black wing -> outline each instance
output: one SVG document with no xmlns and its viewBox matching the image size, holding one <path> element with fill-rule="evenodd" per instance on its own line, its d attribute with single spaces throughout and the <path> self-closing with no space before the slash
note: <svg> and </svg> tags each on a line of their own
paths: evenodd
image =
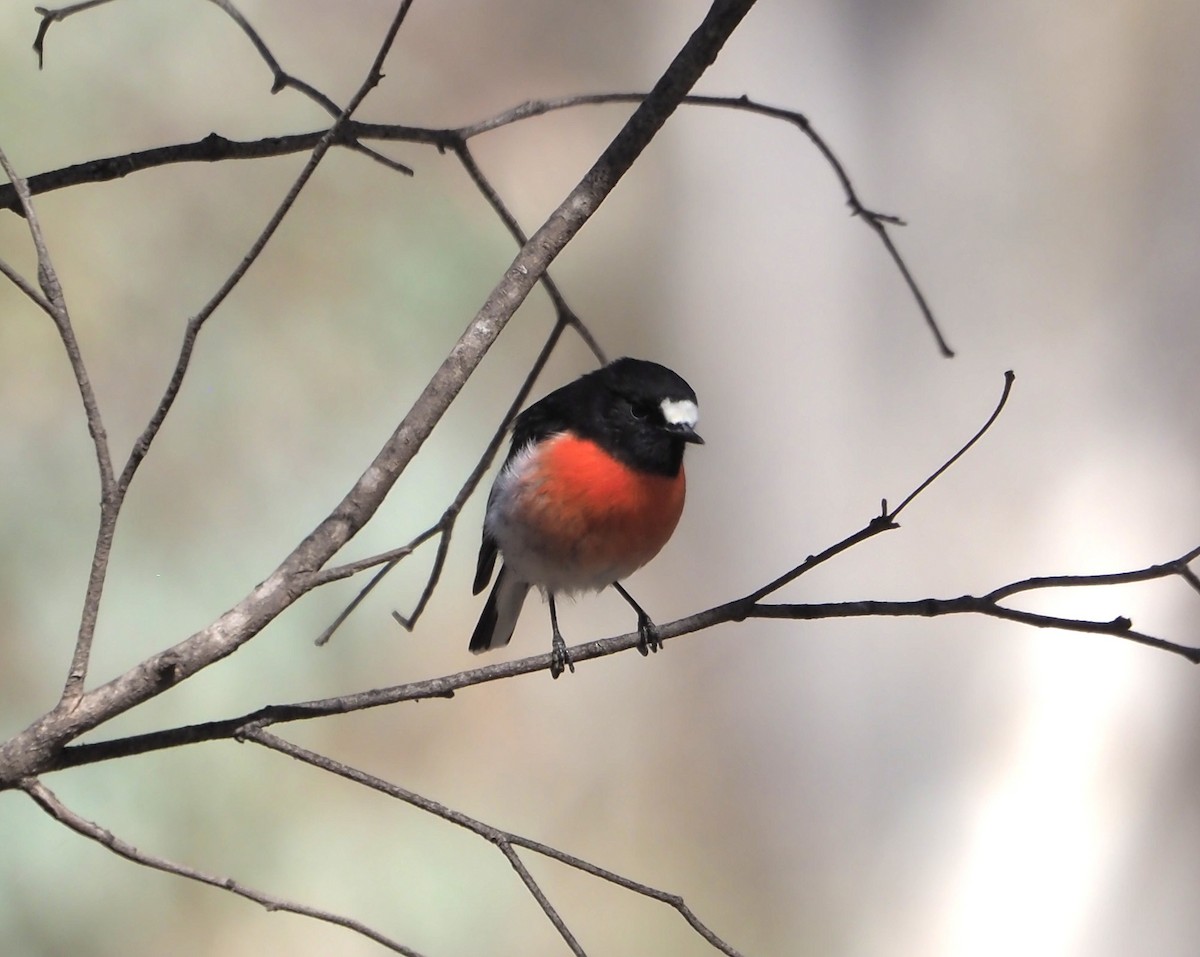
<svg viewBox="0 0 1200 957">
<path fill-rule="evenodd" d="M 523 411 L 514 421 L 512 442 L 502 470 L 507 467 L 514 457 L 528 445 L 565 430 L 568 426 L 566 410 L 578 404 L 580 379 L 558 389 L 544 397 Z M 485 524 L 473 587 L 473 593 L 478 594 L 490 583 L 498 553 L 498 543 L 488 534 Z M 494 486 L 487 505 L 490 510 L 495 492 Z"/>
</svg>

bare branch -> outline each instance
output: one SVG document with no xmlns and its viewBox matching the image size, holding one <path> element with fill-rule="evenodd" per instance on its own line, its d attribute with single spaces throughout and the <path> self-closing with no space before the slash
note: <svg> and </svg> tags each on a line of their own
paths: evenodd
<svg viewBox="0 0 1200 957">
<path fill-rule="evenodd" d="M 1059 576 L 1055 579 L 1029 579 L 996 588 L 980 597 L 970 595 L 947 599 L 928 598 L 909 601 L 861 601 L 801 604 L 761 604 L 759 591 L 658 627 L 664 640 L 699 632 L 719 624 L 759 617 L 806 621 L 845 618 L 878 617 L 938 617 L 971 613 L 1038 627 L 1117 637 L 1182 656 L 1192 663 L 1200 663 L 1200 648 L 1172 642 L 1134 630 L 1129 619 L 1121 616 L 1108 621 L 1074 619 L 1028 612 L 999 605 L 999 598 L 1040 587 L 1085 587 L 1097 584 L 1130 583 L 1184 576 L 1185 562 L 1200 557 L 1200 545 L 1179 559 L 1135 571 L 1103 576 Z M 461 689 L 549 669 L 553 656 L 548 653 L 472 669 L 447 676 L 309 702 L 268 706 L 241 716 L 95 743 L 69 746 L 46 765 L 46 770 L 57 770 L 206 741 L 236 737 L 249 727 L 264 728 L 272 725 L 370 709 L 402 702 L 451 697 Z M 571 647 L 572 660 L 580 662 L 637 648 L 639 635 L 633 632 Z M 881 520 L 877 517 L 860 531 L 820 554 L 835 554 L 875 534 Z"/>
<path fill-rule="evenodd" d="M 311 588 L 311 576 L 332 558 L 366 523 L 424 443 L 485 354 L 544 271 L 600 205 L 712 61 L 755 0 L 718 0 L 646 98 L 577 186 L 523 248 L 383 448 L 336 508 L 252 591 L 205 628 L 74 701 L 70 708 L 58 707 L 0 746 L 0 789 L 48 768 L 66 741 L 155 696 L 237 650 Z M 365 83 L 346 109 L 351 112 L 381 76 L 380 68 L 409 3 L 405 0 Z"/>
<path fill-rule="evenodd" d="M 889 517 L 893 520 L 914 500 L 927 488 L 951 467 L 984 436 L 998 418 L 1007 403 L 1015 378 L 1014 372 L 1010 370 L 1005 373 L 1005 382 L 1001 396 L 991 415 L 970 440 L 904 499 L 901 504 L 890 512 Z"/>
<path fill-rule="evenodd" d="M 328 128 L 312 132 L 243 142 L 228 139 L 213 133 L 193 143 L 154 148 L 129 154 L 98 159 L 31 176 L 28 180 L 30 192 L 35 195 L 80 185 L 106 182 L 122 178 L 132 173 L 178 163 L 267 158 L 311 151 L 329 134 Z M 20 202 L 11 186 L 0 186 L 0 208 L 20 212 Z M 339 144 L 348 141 L 344 129 L 338 136 Z"/>
<path fill-rule="evenodd" d="M 217 876 L 141 851 L 104 828 L 72 811 L 49 789 L 35 778 L 22 782 L 22 789 L 52 818 L 79 834 L 97 843 L 123 858 L 137 864 L 227 891 L 261 905 L 269 912 L 284 911 L 346 928 L 406 957 L 422 957 L 419 953 L 389 938 L 357 920 L 283 899 L 246 886 L 230 878 Z"/>
<path fill-rule="evenodd" d="M 514 849 L 511 842 L 505 840 L 496 843 L 499 849 L 510 863 L 539 905 L 558 931 L 573 953 L 579 957 L 586 957 L 586 954 L 559 914 Z"/>
<path fill-rule="evenodd" d="M 646 897 L 666 903 L 677 911 L 709 944 L 729 957 L 741 957 L 741 953 L 712 932 L 695 914 L 681 897 L 629 879 L 566 853 L 556 848 L 512 834 L 509 841 L 514 845 L 528 849 L 588 874 Z"/>
<path fill-rule="evenodd" d="M 335 619 L 313 642 L 318 646 L 326 644 L 339 627 L 389 572 L 424 543 L 442 531 L 440 523 L 425 530 L 405 546 L 357 561 L 326 569 L 313 576 L 312 587 L 349 577 L 361 571 L 384 564 Z"/>
<path fill-rule="evenodd" d="M 113 485 L 113 468 L 103 420 L 70 317 L 62 287 L 56 272 L 27 183 L 14 169 L 4 151 L 0 148 L 0 166 L 8 178 L 27 223 L 37 259 L 39 284 L 67 354 L 80 394 L 94 446 L 100 474 L 102 497 L 108 497 Z"/>
<path fill-rule="evenodd" d="M 50 317 L 54 319 L 54 307 L 44 295 L 13 267 L 4 260 L 0 260 L 0 272 L 37 306 Z"/>
<path fill-rule="evenodd" d="M 901 274 L 942 354 L 947 357 L 954 356 L 922 291 L 887 230 L 888 225 L 902 226 L 906 223 L 899 217 L 870 210 L 860 199 L 847 171 L 834 151 L 802 113 L 758 103 L 746 96 L 730 97 L 691 95 L 684 102 L 689 105 L 708 106 L 745 111 L 789 122 L 804 133 L 828 162 L 840 182 L 853 215 L 860 216 L 878 236 Z M 491 118 L 456 131 L 464 140 L 509 124 L 559 110 L 578 106 L 641 101 L 642 93 L 607 93 L 528 101 Z"/>
<path fill-rule="evenodd" d="M 100 524 L 86 595 L 81 625 L 68 675 L 62 694 L 62 702 L 73 706 L 82 694 L 118 515 L 128 488 L 179 393 L 201 328 L 248 271 L 293 205 L 337 135 L 339 128 L 380 80 L 382 64 L 412 0 L 403 0 L 369 74 L 344 112 L 315 147 L 305 167 L 247 254 L 209 301 L 186 325 L 182 347 L 167 387 L 147 426 L 136 440 L 119 478 L 115 480 L 103 427 L 70 324 L 69 318 L 25 187 L 16 179 L 1 152 L 0 160 L 21 197 L 23 209 L 38 247 L 39 273 L 48 298 L 55 307 L 55 315 L 80 386 L 101 466 L 102 503 Z"/>
<path fill-rule="evenodd" d="M 436 524 L 427 529 L 409 546 L 379 555 L 316 572 L 309 581 L 312 587 L 349 576 L 361 570 L 386 562 L 315 641 L 317 645 L 325 645 L 340 626 L 387 574 L 417 546 L 435 535 L 442 537 L 435 561 L 413 612 L 405 616 L 393 610 L 393 617 L 408 630 L 412 630 L 427 604 L 439 580 L 448 550 L 450 538 L 462 509 L 490 467 L 501 446 L 511 424 L 522 407 L 558 343 L 573 314 L 569 309 L 559 313 L 556 323 L 497 428 L 473 470 Z M 587 329 L 580 324 L 577 328 Z"/>
<path fill-rule="evenodd" d="M 287 741 L 258 727 L 244 729 L 240 737 L 394 798 L 474 833 L 498 847 L 511 864 L 575 954 L 584 953 L 536 882 L 511 848 L 522 847 L 652 899 L 666 903 L 675 908 L 706 941 L 729 957 L 740 957 L 739 953 L 700 921 L 679 896 L 632 881 L 560 850 L 494 827 L 426 797 Z"/>
<path fill-rule="evenodd" d="M 336 119 L 344 112 L 332 99 L 305 81 L 286 72 L 259 33 L 231 0 L 209 0 L 230 18 L 243 32 L 272 72 L 272 95 L 286 88 L 294 89 L 311 100 Z M 34 10 L 42 16 L 33 47 L 38 57 L 39 70 L 43 65 L 44 42 L 51 23 L 112 1 L 108 0 L 89 0 L 56 10 L 38 7 Z M 360 142 L 354 136 L 346 136 L 343 142 L 348 147 L 363 154 L 395 171 L 411 176 L 415 173 L 411 168 L 382 154 Z"/>
<path fill-rule="evenodd" d="M 528 238 L 513 215 L 477 164 L 464 139 L 452 146 L 453 151 L 473 182 L 504 224 L 519 246 L 523 246 L 528 242 Z M 568 305 L 548 270 L 542 277 L 542 283 L 554 306 L 559 322 L 569 325 L 580 336 L 591 351 L 600 365 L 607 363 L 607 357 L 591 332 Z"/>
<path fill-rule="evenodd" d="M 45 37 L 52 23 L 65 19 L 73 14 L 111 2 L 111 0 L 85 0 L 59 9 L 50 9 L 36 5 L 34 9 L 42 18 L 32 47 L 37 55 L 39 69 L 43 68 L 43 60 Z"/>
<path fill-rule="evenodd" d="M 111 454 L 101 412 L 72 323 L 62 287 L 53 264 L 27 184 L 15 171 L 4 152 L 0 149 L 0 163 L 18 197 L 36 252 L 39 282 L 50 314 L 65 349 L 83 405 L 89 433 L 92 437 L 100 483 L 100 517 L 71 664 L 62 694 L 62 701 L 74 700 L 86 677 L 120 504 L 115 484 Z"/>
<path fill-rule="evenodd" d="M 1195 587 L 1193 583 L 1196 577 L 1187 566 L 1200 555 L 1200 547 L 1196 547 L 1175 560 L 1132 571 L 1082 576 L 1049 576 L 1029 578 L 1003 586 L 988 593 L 984 598 L 989 601 L 995 602 L 1014 594 L 1035 589 L 1127 584 L 1164 578 L 1173 575 L 1179 575 Z"/>
<path fill-rule="evenodd" d="M 342 129 L 352 114 L 380 80 L 382 64 L 413 0 L 403 0 L 367 76 L 350 102 L 331 127 L 317 141 L 307 162 L 270 219 L 239 264 L 200 311 L 188 320 L 180 353 L 166 389 L 148 424 L 134 444 L 118 483 L 119 493 L 124 494 L 162 425 L 178 394 L 189 366 L 197 337 L 203 326 L 243 277 L 259 256 L 297 200 L 331 146 L 338 141 Z"/>
<path fill-rule="evenodd" d="M 982 438 L 998 418 L 1007 402 L 1015 377 L 1011 370 L 1005 373 L 1005 381 L 1001 397 L 988 419 L 969 441 L 929 476 L 894 509 L 889 511 L 886 498 L 882 502 L 881 513 L 863 528 L 815 556 L 809 556 L 805 561 L 788 572 L 757 590 L 746 598 L 749 603 L 757 602 L 849 548 L 884 531 L 899 528 L 896 517 L 919 495 L 943 474 Z"/>
<path fill-rule="evenodd" d="M 170 163 L 268 157 L 311 149 L 321 134 L 317 132 L 245 142 L 232 141 L 213 134 L 200 141 L 92 161 L 31 177 L 30 188 L 36 193 L 82 183 L 110 180 L 140 170 Z M 455 153 L 512 232 L 516 224 L 501 208 L 493 190 L 476 176 L 463 151 L 468 139 L 512 124 L 560 110 L 592 105 L 644 102 L 646 93 L 606 93 L 527 101 L 475 124 L 449 129 L 430 129 L 399 125 L 349 122 L 340 142 L 348 146 L 363 139 L 420 143 Z M 853 214 L 861 217 L 878 235 L 906 283 L 943 355 L 953 354 L 921 289 L 886 228 L 905 224 L 900 217 L 871 210 L 861 200 L 848 173 L 834 151 L 802 113 L 758 103 L 746 96 L 732 97 L 688 95 L 682 104 L 740 110 L 791 123 L 803 132 L 818 149 L 834 171 Z M 0 208 L 17 208 L 15 199 L 0 186 Z M 600 351 L 582 326 L 578 330 L 598 356 Z"/>
<path fill-rule="evenodd" d="M 851 617 L 935 617 L 958 614 L 975 614 L 1022 623 L 1035 627 L 1072 631 L 1118 637 L 1179 655 L 1194 663 L 1200 663 L 1200 648 L 1181 645 L 1133 630 L 1130 619 L 1120 616 L 1110 621 L 1075 619 L 1028 612 L 999 605 L 988 597 L 963 596 L 951 599 L 924 599 L 912 601 L 865 601 L 828 604 L 795 604 L 753 605 L 746 617 L 800 620 Z"/>
<path fill-rule="evenodd" d="M 286 88 L 291 88 L 310 98 L 334 118 L 341 117 L 343 110 L 330 98 L 307 82 L 286 72 L 282 67 L 258 32 L 230 0 L 210 0 L 231 18 L 246 35 L 273 74 L 272 95 Z M 393 160 L 362 144 L 356 138 L 350 137 L 345 144 L 395 171 L 411 176 L 415 173 L 410 167 Z"/>
</svg>

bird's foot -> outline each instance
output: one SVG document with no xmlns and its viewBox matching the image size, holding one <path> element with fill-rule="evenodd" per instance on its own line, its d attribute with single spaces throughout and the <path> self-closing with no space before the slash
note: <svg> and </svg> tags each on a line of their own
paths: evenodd
<svg viewBox="0 0 1200 957">
<path fill-rule="evenodd" d="M 553 636 L 552 643 L 552 658 L 550 670 L 552 678 L 557 679 L 566 669 L 574 673 L 575 667 L 562 636 L 556 632 Z"/>
<path fill-rule="evenodd" d="M 651 652 L 657 652 L 663 644 L 656 625 L 645 613 L 639 613 L 638 630 L 639 638 L 637 647 L 640 654 L 646 656 Z"/>
</svg>

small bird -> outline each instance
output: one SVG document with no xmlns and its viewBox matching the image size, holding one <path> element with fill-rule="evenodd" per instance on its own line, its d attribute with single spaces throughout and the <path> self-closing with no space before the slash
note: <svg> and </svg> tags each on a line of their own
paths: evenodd
<svg viewBox="0 0 1200 957">
<path fill-rule="evenodd" d="M 681 514 L 685 496 L 684 449 L 688 443 L 704 444 L 697 432 L 698 400 L 689 384 L 670 369 L 650 361 L 622 357 L 554 391 L 523 411 L 515 421 L 510 451 L 489 495 L 473 592 L 478 595 L 491 580 L 498 552 L 504 560 L 468 647 L 476 654 L 509 643 L 528 590 L 536 585 L 548 599 L 552 631 L 552 677 L 575 668 L 558 627 L 555 595 L 601 590 L 611 584 L 638 614 L 639 649 L 643 655 L 662 647 L 655 624 L 619 582 L 650 561 L 671 537 Z"/>
</svg>

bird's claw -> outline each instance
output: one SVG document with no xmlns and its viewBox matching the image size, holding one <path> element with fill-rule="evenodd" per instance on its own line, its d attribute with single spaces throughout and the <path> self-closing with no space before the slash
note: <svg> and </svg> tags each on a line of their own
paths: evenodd
<svg viewBox="0 0 1200 957">
<path fill-rule="evenodd" d="M 646 656 L 651 652 L 656 652 L 663 646 L 657 627 L 647 615 L 640 615 L 638 623 L 639 640 L 636 647 L 641 655 Z"/>
<path fill-rule="evenodd" d="M 567 649 L 565 642 L 560 635 L 555 635 L 552 644 L 552 657 L 550 669 L 552 678 L 557 679 L 566 670 L 574 673 L 575 667 L 572 659 Z"/>
</svg>

